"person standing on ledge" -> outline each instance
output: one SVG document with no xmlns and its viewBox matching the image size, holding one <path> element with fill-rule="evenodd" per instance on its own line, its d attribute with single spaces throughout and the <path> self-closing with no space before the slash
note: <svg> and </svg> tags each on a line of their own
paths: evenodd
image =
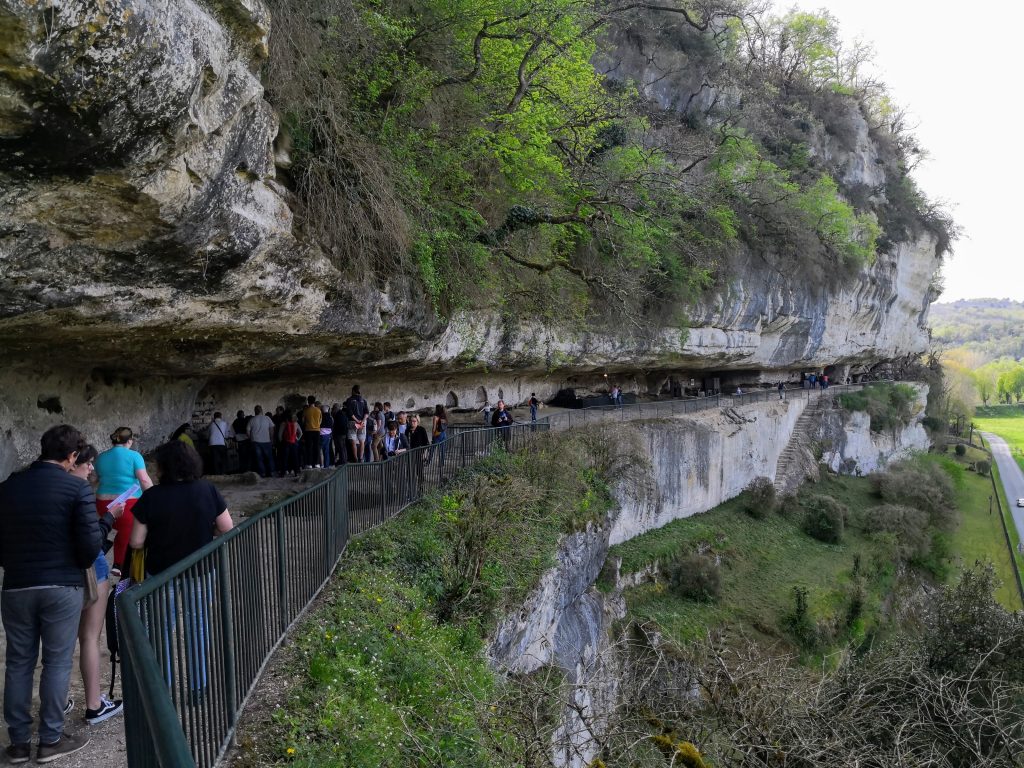
<svg viewBox="0 0 1024 768">
<path fill-rule="evenodd" d="M 302 413 L 303 447 L 302 469 L 321 467 L 320 452 L 321 442 L 320 433 L 322 418 L 321 408 L 317 404 L 317 399 L 315 395 L 308 395 L 307 400 L 307 406 Z"/>
<path fill-rule="evenodd" d="M 227 440 L 234 437 L 234 433 L 230 425 L 223 419 L 220 411 L 214 413 L 212 421 L 208 429 L 208 444 L 210 449 L 212 466 L 212 474 L 217 475 L 225 474 L 227 470 Z"/>
<path fill-rule="evenodd" d="M 80 432 L 67 424 L 48 429 L 41 437 L 41 458 L 0 484 L 0 565 L 5 570 L 0 605 L 6 638 L 4 714 L 11 741 L 5 752 L 10 763 L 24 763 L 31 759 L 33 677 L 41 643 L 43 664 L 39 685 L 39 744 L 36 755 L 37 762 L 46 763 L 84 748 L 90 740 L 64 733 L 65 715 L 72 661 L 84 601 L 84 569 L 92 566 L 122 507 L 107 511 L 98 520 L 94 493 L 89 483 L 69 473 L 87 443 Z"/>
<path fill-rule="evenodd" d="M 252 445 L 256 471 L 264 478 L 272 477 L 275 472 L 273 453 L 273 438 L 275 427 L 272 419 L 264 413 L 261 405 L 255 405 L 254 415 L 249 421 L 247 427 L 247 433 Z"/>
<path fill-rule="evenodd" d="M 506 405 L 503 400 L 499 400 L 497 404 L 497 408 L 492 415 L 491 423 L 493 427 L 499 428 L 499 433 L 503 440 L 506 450 L 509 448 L 511 426 L 514 420 L 510 412 L 506 409 Z"/>
<path fill-rule="evenodd" d="M 124 510 L 114 527 L 115 533 L 113 563 L 118 569 L 124 565 L 133 521 L 132 508 L 144 491 L 153 485 L 141 453 L 134 450 L 134 433 L 130 428 L 121 426 L 109 435 L 113 446 L 96 457 L 95 470 L 98 480 L 96 508 L 101 515 L 106 511 L 110 502 L 133 487 L 138 486 L 132 496 L 124 502 Z"/>
</svg>

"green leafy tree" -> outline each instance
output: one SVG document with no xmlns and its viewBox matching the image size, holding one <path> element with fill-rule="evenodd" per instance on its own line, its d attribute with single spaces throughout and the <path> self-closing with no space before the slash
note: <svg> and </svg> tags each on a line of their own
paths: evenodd
<svg viewBox="0 0 1024 768">
<path fill-rule="evenodd" d="M 979 396 L 982 400 L 983 405 L 987 405 L 993 394 L 995 389 L 995 380 L 990 370 L 979 369 L 973 373 L 972 378 Z"/>
<path fill-rule="evenodd" d="M 791 260 L 771 265 L 801 279 L 848 280 L 873 259 L 884 228 L 866 204 L 854 205 L 807 145 L 789 143 L 784 152 L 757 132 L 760 114 L 723 93 L 758 91 L 754 103 L 778 102 L 779 89 L 830 94 L 855 111 L 867 82 L 862 75 L 865 47 L 844 48 L 830 15 L 793 12 L 775 19 L 751 0 L 693 0 L 653 3 L 631 0 L 428 0 L 412 4 L 390 0 L 269 0 L 275 23 L 266 78 L 268 96 L 283 118 L 280 144 L 290 162 L 285 179 L 297 191 L 298 225 L 352 280 L 413 275 L 426 287 L 438 316 L 481 304 L 546 320 L 583 322 L 596 315 L 639 333 L 684 321 L 685 304 L 722 277 L 740 241 L 766 259 Z M 632 83 L 594 67 L 609 46 L 609 32 L 652 22 L 670 22 L 689 60 L 716 94 L 706 107 L 680 115 L 653 109 Z M 813 107 L 802 103 L 801 113 L 813 117 Z"/>
</svg>

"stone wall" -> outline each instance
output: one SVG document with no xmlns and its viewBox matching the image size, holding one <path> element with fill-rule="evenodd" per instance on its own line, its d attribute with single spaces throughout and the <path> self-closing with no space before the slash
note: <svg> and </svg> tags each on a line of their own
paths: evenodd
<svg viewBox="0 0 1024 768">
<path fill-rule="evenodd" d="M 279 180 L 273 145 L 279 124 L 260 81 L 272 19 L 261 0 L 113 0 L 109 2 L 0 0 L 0 329 L 7 367 L 0 374 L 0 477 L 11 465 L 31 459 L 38 434 L 52 415 L 83 426 L 93 440 L 121 422 L 147 433 L 150 446 L 197 411 L 186 392 L 199 397 L 201 411 L 273 406 L 289 395 L 314 392 L 327 401 L 342 400 L 356 380 L 370 396 L 404 408 L 428 409 L 438 402 L 466 408 L 503 398 L 522 403 L 532 390 L 547 398 L 562 386 L 600 387 L 607 373 L 628 391 L 647 391 L 668 377 L 783 377 L 822 366 L 860 366 L 925 350 L 932 277 L 940 263 L 928 235 L 894 245 L 846 285 L 816 288 L 747 254 L 686 312 L 689 327 L 587 328 L 506 315 L 484 307 L 440 319 L 414 279 L 401 275 L 377 285 L 343 271 L 293 227 L 290 192 Z M 815 150 L 834 157 L 847 184 L 876 186 L 882 181 L 863 118 L 853 109 L 858 140 L 845 156 L 823 136 Z M 660 109 L 679 109 L 674 97 L 701 83 L 689 73 L 644 92 Z M 623 41 L 622 66 L 641 69 L 653 61 Z M 64 413 L 36 408 L 42 394 L 60 397 Z"/>
</svg>

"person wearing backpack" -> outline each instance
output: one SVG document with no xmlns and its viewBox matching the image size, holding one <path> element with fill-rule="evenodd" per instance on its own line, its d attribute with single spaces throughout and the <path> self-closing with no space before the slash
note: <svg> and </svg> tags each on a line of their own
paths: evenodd
<svg viewBox="0 0 1024 768">
<path fill-rule="evenodd" d="M 101 547 L 93 566 L 97 587 L 97 599 L 83 608 L 79 625 L 78 636 L 80 650 L 79 663 L 85 697 L 85 721 L 91 725 L 95 725 L 121 713 L 123 709 L 123 700 L 101 695 L 99 664 L 100 654 L 99 645 L 110 594 L 110 569 L 104 552 Z M 94 446 L 88 444 L 80 453 L 70 471 L 72 475 L 88 482 L 93 472 L 97 452 Z M 73 706 L 73 700 L 69 698 L 68 704 Z M 122 503 L 122 516 L 124 507 Z"/>
</svg>

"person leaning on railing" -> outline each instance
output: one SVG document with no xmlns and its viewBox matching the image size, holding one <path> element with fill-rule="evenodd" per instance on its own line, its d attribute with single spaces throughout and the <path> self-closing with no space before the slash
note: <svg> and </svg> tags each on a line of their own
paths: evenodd
<svg viewBox="0 0 1024 768">
<path fill-rule="evenodd" d="M 212 540 L 214 532 L 225 533 L 234 526 L 226 503 L 217 488 L 209 481 L 202 479 L 202 461 L 196 450 L 179 441 L 173 441 L 158 447 L 156 454 L 159 483 L 146 490 L 135 506 L 135 522 L 131 531 L 130 546 L 135 550 L 146 549 L 145 568 L 147 574 L 158 573 L 191 554 Z"/>
<path fill-rule="evenodd" d="M 135 519 L 130 542 L 133 550 L 145 550 L 145 573 L 150 576 L 159 573 L 211 542 L 215 532 L 223 534 L 232 529 L 233 524 L 226 502 L 213 484 L 202 478 L 202 461 L 196 450 L 176 440 L 159 447 L 155 455 L 160 483 L 145 491 L 135 507 Z M 189 689 L 194 702 L 200 699 L 206 686 L 206 669 L 210 588 L 201 578 L 186 574 L 174 580 L 170 588 L 175 603 L 166 609 L 171 613 L 162 624 L 165 628 L 166 658 L 170 659 L 170 641 L 167 627 L 173 627 L 179 610 L 184 617 L 188 682 Z M 169 669 L 165 671 L 169 679 L 172 673 Z"/>
</svg>

